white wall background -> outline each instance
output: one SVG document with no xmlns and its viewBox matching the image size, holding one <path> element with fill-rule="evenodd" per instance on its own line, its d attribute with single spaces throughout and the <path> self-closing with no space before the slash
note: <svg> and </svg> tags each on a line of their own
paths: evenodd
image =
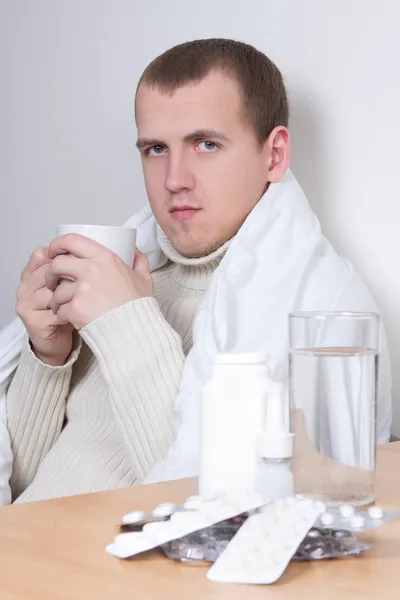
<svg viewBox="0 0 400 600">
<path fill-rule="evenodd" d="M 48 243 L 58 222 L 121 223 L 141 205 L 145 198 L 138 155 L 134 147 L 135 133 L 131 102 L 136 83 L 147 62 L 170 46 L 197 37 L 232 37 L 255 44 L 278 64 L 285 76 L 292 104 L 293 167 L 322 223 L 326 233 L 339 251 L 349 257 L 374 291 L 387 325 L 394 367 L 395 391 L 394 395 L 395 417 L 394 433 L 400 434 L 400 369 L 396 368 L 400 358 L 400 273 L 398 267 L 400 240 L 398 220 L 400 195 L 398 181 L 400 154 L 400 5 L 393 0 L 338 0 L 331 2 L 316 0 L 218 0 L 202 0 L 200 4 L 179 0 L 0 0 L 0 273 L 1 277 L 0 326 L 13 316 L 14 292 L 23 266 L 34 246 Z"/>
</svg>

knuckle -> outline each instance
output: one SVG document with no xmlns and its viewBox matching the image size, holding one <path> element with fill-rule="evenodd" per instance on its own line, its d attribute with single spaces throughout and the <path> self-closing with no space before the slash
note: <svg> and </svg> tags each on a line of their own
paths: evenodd
<svg viewBox="0 0 400 600">
<path fill-rule="evenodd" d="M 24 296 L 24 293 L 25 287 L 22 283 L 17 287 L 16 292 L 16 297 L 19 302 Z"/>
<path fill-rule="evenodd" d="M 18 317 L 22 319 L 25 313 L 25 308 L 23 303 L 19 301 L 17 301 L 15 309 L 15 311 Z"/>
<path fill-rule="evenodd" d="M 105 260 L 106 264 L 113 268 L 114 268 L 120 265 L 122 261 L 121 260 L 116 254 L 110 251 L 111 252 L 107 252 L 105 256 Z"/>
<path fill-rule="evenodd" d="M 63 237 L 64 240 L 66 244 L 74 244 L 78 238 L 79 237 L 78 234 L 70 232 L 71 233 L 66 233 Z"/>
<path fill-rule="evenodd" d="M 31 258 L 34 262 L 38 262 L 43 260 L 48 257 L 47 256 L 47 248 L 45 247 L 37 247 L 32 254 Z"/>
</svg>

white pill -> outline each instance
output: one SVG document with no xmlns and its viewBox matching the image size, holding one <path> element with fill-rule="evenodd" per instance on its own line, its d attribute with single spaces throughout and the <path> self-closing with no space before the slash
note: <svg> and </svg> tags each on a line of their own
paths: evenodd
<svg viewBox="0 0 400 600">
<path fill-rule="evenodd" d="M 354 515 L 350 520 L 350 525 L 355 528 L 360 529 L 364 527 L 365 523 L 365 518 L 361 515 Z"/>
<path fill-rule="evenodd" d="M 320 515 L 320 517 L 321 525 L 328 526 L 333 524 L 335 519 L 334 520 L 334 516 L 331 513 L 327 512 L 326 512 Z"/>
<path fill-rule="evenodd" d="M 201 496 L 192 496 L 188 498 L 187 499 L 183 505 L 186 510 L 199 510 L 201 507 L 204 501 Z"/>
<path fill-rule="evenodd" d="M 377 520 L 381 520 L 384 516 L 384 510 L 379 506 L 372 506 L 368 508 L 368 513 L 371 519 Z"/>
<path fill-rule="evenodd" d="M 143 520 L 145 516 L 145 512 L 138 510 L 130 512 L 122 517 L 122 524 L 127 525 L 134 524 L 139 522 Z"/>
<path fill-rule="evenodd" d="M 173 503 L 161 503 L 153 510 L 152 514 L 157 517 L 165 517 L 169 516 L 174 512 L 175 506 Z"/>
<path fill-rule="evenodd" d="M 340 506 L 339 511 L 340 515 L 345 518 L 349 518 L 353 516 L 355 512 L 355 507 L 350 504 L 342 504 L 344 505 Z"/>
</svg>

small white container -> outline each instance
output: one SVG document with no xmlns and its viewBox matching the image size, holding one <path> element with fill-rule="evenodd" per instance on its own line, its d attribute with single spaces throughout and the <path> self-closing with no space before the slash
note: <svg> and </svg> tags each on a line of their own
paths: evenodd
<svg viewBox="0 0 400 600">
<path fill-rule="evenodd" d="M 265 416 L 265 403 L 270 372 L 265 355 L 257 353 L 235 354 L 217 354 L 211 378 L 204 387 L 201 410 L 200 454 L 199 493 L 202 497 L 209 498 L 221 493 L 233 491 L 255 491 L 257 487 L 259 460 L 256 448 L 257 439 L 263 427 Z"/>
</svg>

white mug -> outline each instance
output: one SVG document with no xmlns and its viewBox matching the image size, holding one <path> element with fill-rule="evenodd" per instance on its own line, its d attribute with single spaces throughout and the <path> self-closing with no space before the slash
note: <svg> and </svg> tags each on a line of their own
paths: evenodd
<svg viewBox="0 0 400 600">
<path fill-rule="evenodd" d="M 128 266 L 133 267 L 136 244 L 136 230 L 131 228 L 115 226 L 87 225 L 78 225 L 62 224 L 57 227 L 57 237 L 70 233 L 76 233 L 87 237 L 101 244 L 121 258 Z"/>
</svg>

